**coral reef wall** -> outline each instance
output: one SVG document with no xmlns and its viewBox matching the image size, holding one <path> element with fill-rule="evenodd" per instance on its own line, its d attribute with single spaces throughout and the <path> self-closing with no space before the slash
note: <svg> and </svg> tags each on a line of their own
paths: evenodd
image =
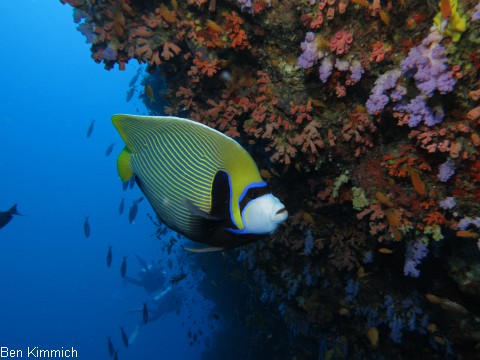
<svg viewBox="0 0 480 360">
<path fill-rule="evenodd" d="M 289 209 L 290 220 L 271 238 L 240 249 L 235 254 L 247 269 L 257 296 L 287 323 L 292 337 L 308 339 L 288 356 L 302 358 L 402 358 L 415 351 L 421 356 L 475 358 L 480 342 L 480 156 L 480 5 L 478 1 L 346 0 L 240 0 L 236 1 L 194 0 L 60 0 L 73 7 L 74 20 L 90 45 L 93 59 L 109 70 L 118 67 L 122 71 L 132 60 L 146 65 L 151 77 L 144 90 L 153 114 L 160 99 L 168 104 L 161 112 L 191 118 L 236 138 L 256 159 L 262 174 Z M 156 87 L 161 77 L 166 83 L 166 89 Z"/>
</svg>

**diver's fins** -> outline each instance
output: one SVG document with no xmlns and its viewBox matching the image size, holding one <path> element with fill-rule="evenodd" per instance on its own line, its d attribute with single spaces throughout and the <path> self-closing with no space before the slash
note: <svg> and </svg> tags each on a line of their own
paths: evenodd
<svg viewBox="0 0 480 360">
<path fill-rule="evenodd" d="M 133 344 L 135 341 L 139 333 L 140 329 L 143 323 L 139 322 L 130 336 L 128 340 L 129 345 L 130 344 Z"/>
<path fill-rule="evenodd" d="M 155 302 L 159 300 L 169 292 L 172 290 L 172 287 L 168 286 L 170 287 L 168 287 L 164 290 L 158 294 L 153 297 L 153 299 Z"/>
<path fill-rule="evenodd" d="M 137 259 L 137 260 L 142 267 L 146 270 L 147 270 L 148 266 L 146 261 L 138 255 L 136 253 L 135 255 Z"/>
</svg>

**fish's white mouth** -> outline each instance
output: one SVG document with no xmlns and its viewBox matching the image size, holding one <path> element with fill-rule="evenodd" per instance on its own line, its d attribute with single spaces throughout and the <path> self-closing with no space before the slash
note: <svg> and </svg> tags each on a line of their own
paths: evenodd
<svg viewBox="0 0 480 360">
<path fill-rule="evenodd" d="M 285 221 L 288 217 L 288 212 L 286 208 L 285 207 L 281 207 L 278 211 L 276 211 L 271 219 L 272 222 L 277 224 L 277 226 Z"/>
<path fill-rule="evenodd" d="M 252 200 L 246 206 L 242 215 L 247 233 L 258 234 L 272 234 L 278 227 L 282 223 L 288 218 L 288 212 L 285 207 L 280 201 L 280 200 L 271 194 L 267 194 Z"/>
</svg>

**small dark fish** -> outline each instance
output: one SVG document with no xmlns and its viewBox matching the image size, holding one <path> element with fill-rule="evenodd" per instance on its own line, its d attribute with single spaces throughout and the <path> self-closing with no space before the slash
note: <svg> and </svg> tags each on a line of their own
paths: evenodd
<svg viewBox="0 0 480 360">
<path fill-rule="evenodd" d="M 125 331 L 123 326 L 120 326 L 121 332 L 122 342 L 123 340 L 124 346 L 128 348 L 129 344 L 128 336 L 127 335 Z"/>
<path fill-rule="evenodd" d="M 195 333 L 193 333 L 193 341 L 196 342 L 197 340 L 197 334 Z"/>
<path fill-rule="evenodd" d="M 91 230 L 90 225 L 88 220 L 88 216 L 85 216 L 84 227 L 84 233 L 87 238 L 90 236 Z"/>
<path fill-rule="evenodd" d="M 220 318 L 219 314 L 215 313 L 216 314 L 213 314 L 214 319 L 219 320 Z"/>
<path fill-rule="evenodd" d="M 142 71 L 142 68 L 139 68 L 137 71 L 136 75 L 132 78 L 129 84 L 129 87 L 133 87 L 137 81 Z"/>
<path fill-rule="evenodd" d="M 159 236 L 164 235 L 165 235 L 168 230 L 169 229 L 165 226 L 162 226 L 164 227 L 160 230 L 159 235 Z"/>
<path fill-rule="evenodd" d="M 172 284 L 176 284 L 180 282 L 181 281 L 186 278 L 187 275 L 185 273 L 181 273 L 177 275 L 172 278 L 171 281 Z"/>
<path fill-rule="evenodd" d="M 0 211 L 0 229 L 7 225 L 11 220 L 13 217 L 13 215 L 22 215 L 20 214 L 19 214 L 16 208 L 18 204 L 14 204 L 9 210 L 5 211 Z"/>
<path fill-rule="evenodd" d="M 133 87 L 128 90 L 126 98 L 126 102 L 128 102 L 132 99 L 135 92 L 135 87 L 134 89 Z"/>
<path fill-rule="evenodd" d="M 135 201 L 131 207 L 130 206 L 129 217 L 129 223 L 132 224 L 134 223 L 138 210 L 138 203 L 136 202 Z"/>
<path fill-rule="evenodd" d="M 125 200 L 123 197 L 119 206 L 119 214 L 122 215 L 124 211 L 125 205 Z"/>
<path fill-rule="evenodd" d="M 107 253 L 106 259 L 107 267 L 110 267 L 112 262 L 112 246 L 109 246 L 109 249 Z"/>
<path fill-rule="evenodd" d="M 143 322 L 145 325 L 148 321 L 148 311 L 147 304 L 146 301 L 143 305 Z"/>
<path fill-rule="evenodd" d="M 125 191 L 129 188 L 128 187 L 129 182 L 127 181 L 125 182 L 123 182 L 122 185 L 122 190 Z"/>
<path fill-rule="evenodd" d="M 132 189 L 133 189 L 134 186 L 136 181 L 135 176 L 132 176 L 129 181 L 129 188 Z"/>
<path fill-rule="evenodd" d="M 112 153 L 115 143 L 111 143 L 107 148 L 105 152 L 105 156 L 107 156 L 107 157 Z"/>
<path fill-rule="evenodd" d="M 137 204 L 138 204 L 143 201 L 144 197 L 143 196 L 139 198 L 135 201 Z"/>
<path fill-rule="evenodd" d="M 121 265 L 121 277 L 124 278 L 126 274 L 127 266 L 126 259 L 128 258 L 125 256 L 123 256 L 123 261 Z"/>
<path fill-rule="evenodd" d="M 110 357 L 113 357 L 115 353 L 115 352 L 112 341 L 111 340 L 111 336 L 109 336 L 108 335 L 107 340 L 108 349 Z"/>
<path fill-rule="evenodd" d="M 188 336 L 190 339 L 192 335 L 191 331 L 188 331 Z"/>
<path fill-rule="evenodd" d="M 93 118 L 89 126 L 87 131 L 87 135 L 86 135 L 88 139 L 90 137 L 92 133 L 94 128 L 94 124 L 95 120 Z"/>
</svg>

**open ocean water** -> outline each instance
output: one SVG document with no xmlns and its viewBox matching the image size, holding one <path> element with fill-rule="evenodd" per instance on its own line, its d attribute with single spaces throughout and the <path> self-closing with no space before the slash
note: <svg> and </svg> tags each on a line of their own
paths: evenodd
<svg viewBox="0 0 480 360">
<path fill-rule="evenodd" d="M 127 349 L 122 342 L 120 326 L 124 327 L 129 338 L 142 321 L 142 311 L 128 311 L 141 308 L 144 302 L 153 300 L 143 289 L 124 283 L 120 275 L 122 256 L 127 256 L 127 275 L 136 278 L 141 266 L 135 255 L 156 266 L 165 267 L 165 277 L 170 278 L 187 271 L 175 263 L 168 268 L 155 233 L 156 228 L 146 215 L 153 213 L 146 200 L 138 204 L 138 213 L 134 224 L 128 223 L 129 206 L 142 195 L 137 188 L 124 191 L 116 170 L 116 158 L 124 144 L 110 122 L 113 113 L 141 113 L 145 111 L 138 99 L 126 103 L 126 95 L 130 82 L 139 67 L 129 65 L 126 71 L 106 71 L 90 59 L 90 48 L 72 20 L 72 9 L 55 1 L 0 1 L 0 26 L 2 38 L 0 97 L 1 101 L 0 128 L 0 211 L 8 210 L 15 203 L 23 216 L 15 216 L 0 232 L 0 344 L 2 357 L 10 357 L 10 350 L 21 350 L 25 359 L 29 349 L 75 349 L 80 359 L 108 359 L 107 336 L 111 338 L 120 359 L 198 359 L 207 342 L 207 327 L 203 331 L 203 339 L 192 344 L 186 329 L 194 326 L 199 327 L 209 306 L 195 291 L 195 279 L 186 278 L 178 287 L 183 302 L 177 303 L 178 309 L 166 309 L 159 321 L 153 321 L 141 326 L 137 336 Z M 106 267 L 106 257 L 109 246 L 113 246 L 111 268 Z M 88 239 L 84 233 L 84 217 L 88 217 L 91 233 Z M 121 198 L 125 198 L 125 211 L 121 216 L 118 209 Z M 92 119 L 96 120 L 91 136 L 87 138 L 87 131 Z M 111 143 L 115 146 L 110 157 L 104 154 Z"/>
<path fill-rule="evenodd" d="M 480 224 L 479 209 L 480 83 L 480 1 L 276 1 L 50 0 L 4 1 L 0 2 L 0 256 L 0 358 L 24 358 L 244 360 L 385 359 L 480 359 Z M 232 148 L 212 140 L 214 131 L 178 119 L 172 129 L 204 129 L 195 133 L 173 134 L 163 129 L 141 144 L 156 146 L 149 159 L 137 163 L 138 182 L 159 192 L 158 213 L 178 230 L 216 246 L 246 245 L 233 250 L 199 254 L 185 250 L 197 246 L 161 224 L 136 184 L 122 184 L 117 172 L 117 158 L 125 144 L 110 120 L 114 114 L 160 115 L 164 112 L 199 121 L 235 138 L 252 157 L 272 194 L 265 194 L 256 168 Z M 199 216 L 197 207 L 210 212 L 204 233 L 187 233 L 184 209 Z M 147 121 L 116 117 L 116 126 L 127 128 L 123 137 L 146 135 Z M 251 233 L 269 234 L 247 246 Z M 227 231 L 243 229 L 246 234 L 224 236 Z M 170 220 L 163 210 L 180 209 Z"/>
</svg>

